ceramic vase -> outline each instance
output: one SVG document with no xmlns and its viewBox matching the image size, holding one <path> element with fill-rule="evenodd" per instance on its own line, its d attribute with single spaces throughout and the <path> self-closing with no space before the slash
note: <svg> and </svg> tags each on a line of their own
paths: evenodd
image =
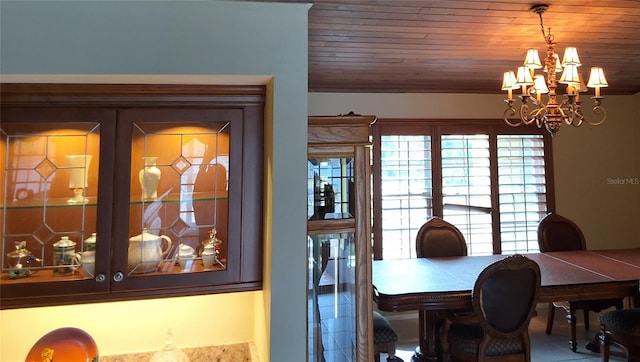
<svg viewBox="0 0 640 362">
<path fill-rule="evenodd" d="M 89 165 L 93 155 L 68 155 L 66 157 L 71 168 L 70 169 L 69 187 L 74 193 L 74 197 L 68 200 L 68 203 L 84 203 L 88 201 L 83 194 L 88 185 L 88 173 Z"/>
<path fill-rule="evenodd" d="M 211 244 L 204 246 L 204 249 L 201 254 L 202 258 L 202 262 L 205 269 L 207 269 L 207 270 L 212 268 L 215 262 L 216 258 L 214 247 L 212 244 Z"/>
<path fill-rule="evenodd" d="M 139 175 L 139 179 L 142 189 L 142 201 L 155 201 L 157 198 L 157 189 L 161 175 L 161 170 L 156 166 L 156 162 L 159 157 L 153 156 L 148 156 L 143 158 L 145 166 L 140 170 Z"/>
</svg>

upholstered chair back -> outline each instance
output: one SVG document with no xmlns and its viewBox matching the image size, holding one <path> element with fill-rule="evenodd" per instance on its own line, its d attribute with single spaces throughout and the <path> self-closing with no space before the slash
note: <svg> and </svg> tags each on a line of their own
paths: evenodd
<svg viewBox="0 0 640 362">
<path fill-rule="evenodd" d="M 419 230 L 416 239 L 416 249 L 417 257 L 435 257 L 458 256 L 467 256 L 467 245 L 464 237 L 458 228 L 439 217 L 431 217 Z"/>
<path fill-rule="evenodd" d="M 446 345 L 452 361 L 519 361 L 530 362 L 531 358 L 528 326 L 535 309 L 541 280 L 539 265 L 532 260 L 524 256 L 518 254 L 509 256 L 486 267 L 477 278 L 472 293 L 473 314 L 469 317 L 459 317 L 451 320 L 451 324 L 447 334 L 448 341 Z"/>
<path fill-rule="evenodd" d="M 538 227 L 538 241 L 540 252 L 566 251 L 577 250 L 582 250 L 586 249 L 586 245 L 584 236 L 580 228 L 571 220 L 556 213 L 550 212 L 540 220 Z"/>
<path fill-rule="evenodd" d="M 512 255 L 487 267 L 478 277 L 473 290 L 472 301 L 474 308 L 486 333 L 499 338 L 510 338 L 522 333 L 528 326 L 537 302 L 537 296 L 540 284 L 540 270 L 537 263 L 521 255 Z"/>
</svg>

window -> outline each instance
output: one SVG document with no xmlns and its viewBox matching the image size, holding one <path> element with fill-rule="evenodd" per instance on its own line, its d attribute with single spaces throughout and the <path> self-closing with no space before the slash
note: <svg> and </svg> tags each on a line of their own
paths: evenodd
<svg viewBox="0 0 640 362">
<path fill-rule="evenodd" d="M 537 223 L 553 206 L 550 137 L 535 127 L 512 128 L 495 121 L 455 121 L 446 123 L 426 120 L 378 120 L 374 126 L 373 171 L 373 221 L 374 257 L 378 259 L 415 258 L 415 238 L 418 230 L 429 217 L 436 215 L 457 226 L 466 238 L 469 255 L 506 254 L 538 251 L 537 238 Z"/>
<path fill-rule="evenodd" d="M 512 253 L 528 251 L 538 251 L 537 236 L 537 226 L 539 221 L 549 208 L 547 204 L 548 195 L 545 163 L 544 140 L 543 135 L 497 135 L 498 153 L 497 157 L 498 165 L 499 202 L 500 218 L 500 232 L 502 253 Z"/>
<path fill-rule="evenodd" d="M 380 178 L 374 173 L 374 179 L 380 180 L 381 194 L 381 206 L 383 217 L 379 218 L 383 233 L 383 239 L 395 241 L 386 243 L 384 247 L 385 258 L 400 258 L 415 257 L 415 244 L 410 242 L 415 239 L 417 231 L 416 225 L 422 225 L 427 218 L 433 214 L 432 205 L 433 201 L 432 192 L 432 184 L 430 136 L 411 135 L 383 136 L 383 143 Z M 378 225 L 374 217 L 374 225 Z"/>
<path fill-rule="evenodd" d="M 458 227 L 465 237 L 468 244 L 468 253 L 472 255 L 491 254 L 493 249 L 491 214 L 491 184 L 489 146 L 489 137 L 485 134 L 474 134 L 470 135 L 442 135 L 440 140 L 441 144 L 442 194 L 443 218 Z"/>
</svg>

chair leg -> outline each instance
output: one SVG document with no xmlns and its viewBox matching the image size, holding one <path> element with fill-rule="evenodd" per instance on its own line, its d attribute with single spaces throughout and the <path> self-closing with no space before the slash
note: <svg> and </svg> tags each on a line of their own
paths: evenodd
<svg viewBox="0 0 640 362">
<path fill-rule="evenodd" d="M 609 337 L 605 332 L 601 332 L 600 337 L 600 346 L 601 362 L 609 362 L 610 352 L 610 342 Z"/>
<path fill-rule="evenodd" d="M 396 357 L 396 349 L 395 342 L 389 342 L 387 346 L 388 360 L 394 361 Z"/>
<path fill-rule="evenodd" d="M 585 330 L 589 330 L 589 311 L 586 309 L 583 310 L 584 320 L 584 324 Z"/>
<path fill-rule="evenodd" d="M 567 322 L 569 323 L 570 327 L 570 334 L 571 332 L 570 339 L 569 343 L 570 345 L 570 349 L 574 352 L 578 351 L 577 350 L 576 335 L 576 321 L 575 312 L 576 311 L 572 310 L 566 315 Z"/>
<path fill-rule="evenodd" d="M 586 344 L 585 347 L 586 349 L 595 353 L 600 353 L 600 332 L 599 332 L 594 335 L 593 339 L 589 340 Z"/>
<path fill-rule="evenodd" d="M 555 305 L 551 302 L 549 303 L 548 304 L 548 312 L 547 319 L 546 334 L 551 334 L 553 323 L 555 316 Z"/>
</svg>

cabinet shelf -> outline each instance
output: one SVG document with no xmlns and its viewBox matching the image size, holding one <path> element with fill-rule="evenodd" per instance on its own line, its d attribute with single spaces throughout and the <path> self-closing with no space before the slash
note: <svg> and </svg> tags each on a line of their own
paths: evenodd
<svg viewBox="0 0 640 362">
<path fill-rule="evenodd" d="M 72 203 L 68 202 L 69 198 L 53 198 L 45 200 L 25 200 L 11 201 L 6 205 L 0 204 L 0 208 L 13 209 L 44 208 L 42 207 L 55 208 L 70 208 L 93 207 L 98 205 L 96 197 L 88 197 L 88 201 L 84 203 Z M 215 195 L 204 192 L 195 192 L 193 193 L 175 193 L 169 194 L 161 200 L 164 203 L 195 202 L 207 201 L 224 200 L 228 200 L 228 193 L 226 192 Z M 142 200 L 141 195 L 135 195 L 131 197 L 130 204 L 149 204 L 154 202 L 154 200 Z"/>
<path fill-rule="evenodd" d="M 73 208 L 90 207 L 94 207 L 98 205 L 96 197 L 89 197 L 87 202 L 83 203 L 70 203 L 66 201 L 70 198 L 52 198 L 45 200 L 22 200 L 9 202 L 7 205 L 0 204 L 0 208 L 13 209 L 44 208 L 42 207 L 53 208 Z"/>
<path fill-rule="evenodd" d="M 4 284 L 35 283 L 79 280 L 92 279 L 93 276 L 79 268 L 70 275 L 61 276 L 53 275 L 52 267 L 32 267 L 18 270 L 28 270 L 33 273 L 30 276 L 21 278 L 10 278 L 8 272 L 16 269 L 2 269 L 2 274 L 0 274 L 0 280 Z M 145 276 L 153 276 L 171 274 L 190 273 L 209 272 L 224 271 L 226 260 L 224 259 L 209 269 L 205 269 L 202 264 L 202 257 L 197 257 L 191 262 L 186 264 L 184 269 L 173 260 L 161 262 L 156 272 L 131 274 L 136 277 Z"/>
<path fill-rule="evenodd" d="M 160 201 L 166 203 L 193 202 L 209 201 L 224 200 L 228 199 L 228 192 L 220 193 L 217 195 L 211 193 L 203 192 L 193 192 L 189 193 L 173 193 L 169 194 Z M 130 204 L 150 204 L 154 202 L 154 200 L 142 200 L 140 195 L 134 195 L 131 199 Z"/>
</svg>

